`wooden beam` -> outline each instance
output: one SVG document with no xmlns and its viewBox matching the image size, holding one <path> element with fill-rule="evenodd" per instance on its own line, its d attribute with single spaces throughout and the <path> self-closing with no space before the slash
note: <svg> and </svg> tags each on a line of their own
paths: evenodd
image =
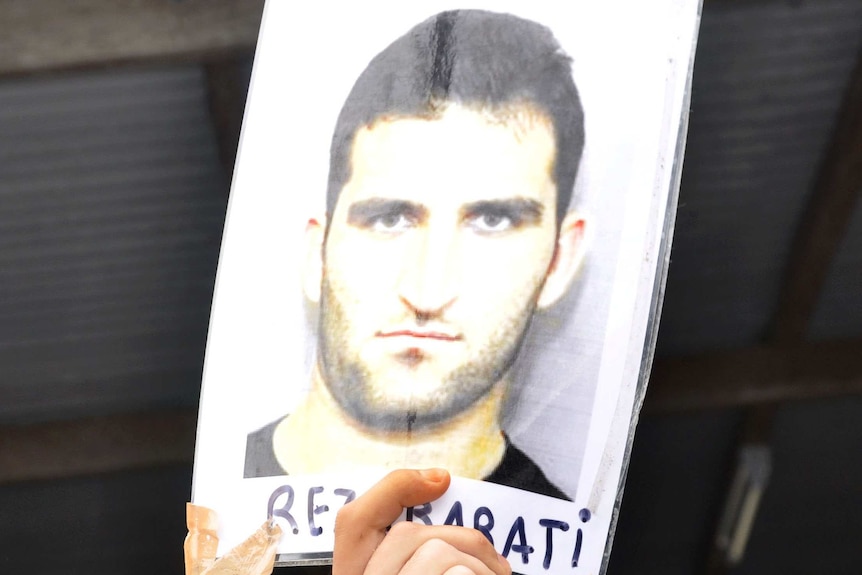
<svg viewBox="0 0 862 575">
<path fill-rule="evenodd" d="M 775 347 L 769 346 L 683 358 L 657 359 L 653 367 L 644 407 L 647 412 L 660 412 L 753 406 L 777 402 L 834 397 L 862 393 L 862 340 L 804 344 Z"/>
<path fill-rule="evenodd" d="M 4 0 L 0 5 L 0 76 L 29 74 L 62 69 L 156 60 L 204 60 L 238 52 L 251 53 L 255 47 L 263 9 L 263 0 L 74 0 Z"/>
<path fill-rule="evenodd" d="M 127 414 L 67 421 L 22 425 L 0 425 L 0 484 L 19 481 L 59 478 L 178 463 L 192 463 L 196 429 L 196 412 L 189 410 L 141 414 Z"/>
<path fill-rule="evenodd" d="M 823 161 L 809 205 L 805 211 L 794 246 L 774 319 L 772 331 L 768 339 L 777 344 L 793 343 L 804 338 L 834 257 L 844 236 L 862 188 L 862 52 L 860 52 L 835 127 L 833 138 Z"/>
<path fill-rule="evenodd" d="M 660 359 L 656 361 L 645 404 L 646 412 L 662 412 L 746 406 L 801 399 L 823 398 L 862 393 L 862 339 L 844 342 L 800 345 L 792 348 L 760 348 L 685 358 Z M 192 463 L 194 450 L 196 414 L 192 409 L 138 414 L 126 414 L 59 422 L 0 426 L 0 483 L 68 477 L 179 463 Z"/>
</svg>

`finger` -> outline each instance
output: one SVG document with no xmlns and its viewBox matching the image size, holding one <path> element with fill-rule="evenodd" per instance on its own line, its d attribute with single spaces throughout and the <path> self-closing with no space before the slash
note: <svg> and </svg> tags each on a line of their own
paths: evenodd
<svg viewBox="0 0 862 575">
<path fill-rule="evenodd" d="M 469 573 L 475 575 L 494 575 L 494 571 L 474 556 L 463 552 L 446 542 L 439 539 L 431 539 L 419 547 L 402 569 L 398 571 L 398 575 L 441 575 L 453 570 L 457 573 Z M 369 574 L 378 572 L 367 571 Z"/>
<path fill-rule="evenodd" d="M 404 507 L 419 505 L 439 498 L 449 486 L 450 477 L 447 471 L 439 469 L 423 470 L 400 470 L 392 472 L 361 496 L 341 509 L 336 518 L 335 529 L 335 545 L 333 555 L 333 575 L 360 575 L 377 547 L 384 538 L 386 528 L 399 517 Z"/>
<path fill-rule="evenodd" d="M 476 575 L 472 570 L 465 566 L 461 565 L 457 565 L 452 567 L 446 571 L 443 575 Z"/>
<path fill-rule="evenodd" d="M 493 546 L 483 534 L 476 530 L 457 526 L 428 526 L 405 522 L 394 525 L 369 561 L 365 573 L 381 574 L 386 573 L 398 573 L 418 556 L 423 557 L 427 551 L 426 546 L 442 543 L 462 554 L 475 558 L 475 562 L 471 562 L 471 568 L 477 573 L 493 575 L 510 575 L 511 571 L 507 560 L 497 553 Z M 483 566 L 482 570 L 476 570 L 479 564 Z M 442 573 L 442 570 L 433 569 L 437 573 Z"/>
</svg>

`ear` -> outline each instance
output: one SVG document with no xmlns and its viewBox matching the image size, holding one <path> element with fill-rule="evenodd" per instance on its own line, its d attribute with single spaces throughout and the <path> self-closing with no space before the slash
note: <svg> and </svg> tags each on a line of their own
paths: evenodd
<svg viewBox="0 0 862 575">
<path fill-rule="evenodd" d="M 319 303 L 323 273 L 323 247 L 326 225 L 326 218 L 310 218 L 306 224 L 305 235 L 305 253 L 302 277 L 304 293 L 310 302 Z"/>
<path fill-rule="evenodd" d="M 538 309 L 545 309 L 556 303 L 568 290 L 580 268 L 586 252 L 586 219 L 575 211 L 568 213 L 561 224 L 555 248 L 555 252 L 547 273 L 544 285 L 538 299 L 537 303 Z"/>
</svg>

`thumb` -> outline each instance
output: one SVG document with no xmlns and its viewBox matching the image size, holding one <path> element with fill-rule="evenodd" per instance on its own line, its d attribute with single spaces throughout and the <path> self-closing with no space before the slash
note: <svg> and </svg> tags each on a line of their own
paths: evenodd
<svg viewBox="0 0 862 575">
<path fill-rule="evenodd" d="M 412 470 L 405 469 L 391 472 L 364 494 L 340 510 L 336 518 L 335 531 L 335 544 L 333 556 L 333 575 L 361 575 L 371 556 L 385 535 L 387 527 L 399 517 L 404 508 L 436 500 L 447 490 L 450 483 L 450 474 L 444 469 Z"/>
</svg>

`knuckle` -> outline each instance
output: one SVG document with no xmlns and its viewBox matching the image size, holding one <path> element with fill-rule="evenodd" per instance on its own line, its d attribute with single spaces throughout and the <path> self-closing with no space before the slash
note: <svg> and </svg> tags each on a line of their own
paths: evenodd
<svg viewBox="0 0 862 575">
<path fill-rule="evenodd" d="M 356 508 L 353 502 L 352 502 L 344 506 L 339 509 L 336 515 L 336 526 L 340 523 L 351 523 L 355 515 L 355 510 Z"/>
<path fill-rule="evenodd" d="M 421 558 L 427 558 L 431 559 L 438 558 L 451 552 L 452 548 L 446 541 L 438 538 L 431 538 L 424 542 L 416 551 L 416 555 Z"/>
<path fill-rule="evenodd" d="M 477 548 L 491 547 L 491 543 L 483 533 L 477 530 L 473 529 L 469 529 L 468 542 L 473 546 Z"/>
<path fill-rule="evenodd" d="M 403 521 L 395 524 L 391 527 L 388 533 L 388 536 L 398 538 L 408 537 L 416 531 L 419 527 L 413 523 L 408 521 Z"/>
</svg>

